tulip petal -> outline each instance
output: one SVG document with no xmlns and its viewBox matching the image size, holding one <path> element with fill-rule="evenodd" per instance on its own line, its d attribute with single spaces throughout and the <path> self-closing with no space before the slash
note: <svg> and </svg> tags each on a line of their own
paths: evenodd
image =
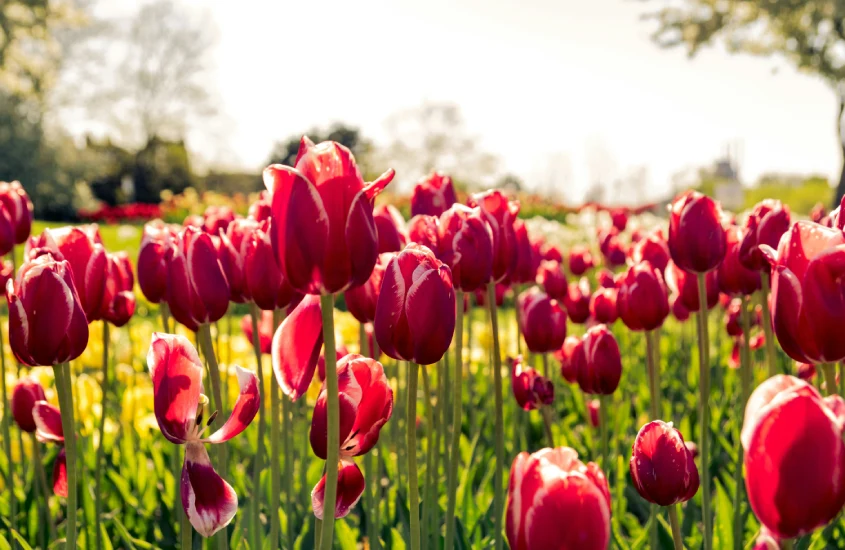
<svg viewBox="0 0 845 550">
<path fill-rule="evenodd" d="M 36 426 L 36 435 L 38 440 L 42 442 L 53 442 L 64 443 L 63 429 L 61 421 L 61 413 L 59 408 L 45 401 L 38 401 L 33 408 L 33 416 Z"/>
<path fill-rule="evenodd" d="M 295 401 L 306 392 L 313 378 L 323 341 L 322 316 L 319 296 L 308 294 L 282 323 L 274 335 L 272 349 L 272 359 L 275 376 L 284 393 Z"/>
<path fill-rule="evenodd" d="M 375 360 L 358 356 L 349 356 L 348 364 L 354 375 L 361 392 L 355 418 L 350 437 L 346 438 L 342 446 L 341 453 L 353 456 L 359 456 L 366 453 L 375 446 L 379 438 L 380 429 L 392 416 L 394 396 L 381 364 Z"/>
<path fill-rule="evenodd" d="M 365 486 L 365 481 L 361 471 L 355 462 L 347 460 L 342 460 L 338 471 L 337 494 L 335 512 L 335 519 L 343 518 L 353 509 L 362 496 Z M 316 517 L 322 520 L 324 516 L 324 500 L 326 476 L 324 475 L 317 484 L 312 491 L 312 508 Z"/>
<path fill-rule="evenodd" d="M 188 442 L 181 480 L 181 494 L 183 508 L 192 526 L 204 537 L 209 537 L 230 523 L 237 511 L 238 499 L 234 490 L 213 468 L 204 444 Z"/>
<path fill-rule="evenodd" d="M 222 443 L 231 439 L 245 430 L 255 417 L 261 406 L 257 375 L 236 365 L 235 367 L 240 390 L 239 395 L 229 418 L 223 426 L 203 441 L 209 443 Z"/>
<path fill-rule="evenodd" d="M 213 322 L 219 320 L 226 314 L 229 305 L 230 289 L 218 257 L 218 253 L 209 235 L 204 233 L 193 236 L 193 241 L 187 250 L 187 265 L 189 272 L 189 281 L 192 285 L 197 298 L 204 306 L 206 314 L 203 320 L 207 322 Z"/>
<path fill-rule="evenodd" d="M 154 333 L 147 358 L 148 366 L 153 383 L 155 415 L 163 435 L 170 441 L 177 444 L 184 443 L 195 423 L 202 386 L 203 368 L 196 351 L 186 338 L 182 336 L 159 333 Z"/>
<path fill-rule="evenodd" d="M 55 459 L 53 470 L 52 479 L 53 491 L 55 495 L 66 498 L 68 494 L 67 465 L 65 448 L 62 448 Z"/>
<path fill-rule="evenodd" d="M 455 326 L 455 301 L 450 270 L 444 265 L 438 269 L 429 271 L 414 283 L 408 291 L 405 306 L 405 313 L 411 334 L 418 336 L 414 344 L 414 357 L 417 363 L 424 365 L 433 364 L 440 360 L 451 344 Z"/>
<path fill-rule="evenodd" d="M 345 232 L 346 250 L 349 258 L 351 273 L 351 286 L 355 287 L 365 283 L 369 278 L 378 257 L 379 251 L 378 247 L 379 239 L 376 228 L 376 223 L 373 217 L 373 206 L 361 190 L 353 199 L 346 220 Z M 328 261 L 335 261 L 335 257 L 330 255 L 326 257 Z"/>
<path fill-rule="evenodd" d="M 801 316 L 803 297 L 801 283 L 794 273 L 784 266 L 778 265 L 773 269 L 772 285 L 770 297 L 771 314 L 774 331 L 783 350 L 792 358 L 800 362 L 813 363 L 818 361 L 819 354 L 812 334 L 806 334 L 806 325 L 802 329 Z"/>
<path fill-rule="evenodd" d="M 362 389 L 349 366 L 347 358 L 356 356 L 348 356 L 339 363 L 337 372 L 338 376 L 339 430 L 339 443 L 345 447 L 347 438 L 352 431 L 358 411 L 358 406 L 362 398 Z M 323 384 L 322 389 L 314 408 L 309 439 L 315 455 L 324 460 L 327 458 L 327 386 Z"/>
</svg>

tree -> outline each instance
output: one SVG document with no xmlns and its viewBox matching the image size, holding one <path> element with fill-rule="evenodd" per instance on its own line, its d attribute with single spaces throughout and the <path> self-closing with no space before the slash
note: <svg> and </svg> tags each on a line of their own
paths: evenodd
<svg viewBox="0 0 845 550">
<path fill-rule="evenodd" d="M 845 138 L 843 134 L 842 121 L 845 110 L 845 14 L 845 2 L 833 0 L 686 0 L 677 1 L 659 0 L 666 4 L 663 8 L 648 14 L 647 18 L 657 20 L 658 26 L 652 37 L 660 47 L 685 47 L 691 57 L 702 48 L 721 39 L 730 51 L 762 56 L 779 55 L 804 72 L 818 76 L 828 84 L 837 96 L 836 127 L 843 156 L 843 166 L 834 199 L 836 206 L 845 192 Z"/>
<path fill-rule="evenodd" d="M 276 143 L 270 155 L 269 164 L 277 163 L 294 167 L 302 135 L 308 136 L 314 143 L 325 141 L 335 141 L 347 147 L 355 155 L 357 164 L 366 172 L 368 157 L 373 148 L 372 142 L 363 136 L 358 128 L 339 123 L 335 123 L 327 129 L 313 128 L 304 134 L 293 135 L 282 141 Z"/>
</svg>

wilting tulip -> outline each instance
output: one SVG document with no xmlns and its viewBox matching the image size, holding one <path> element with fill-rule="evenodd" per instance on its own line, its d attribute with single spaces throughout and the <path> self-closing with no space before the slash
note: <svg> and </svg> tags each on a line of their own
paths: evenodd
<svg viewBox="0 0 845 550">
<path fill-rule="evenodd" d="M 422 178 L 415 184 L 411 198 L 411 216 L 421 215 L 439 216 L 454 204 L 457 200 L 451 177 L 432 172 L 431 174 Z"/>
<path fill-rule="evenodd" d="M 615 228 L 609 231 L 600 230 L 598 235 L 599 243 L 599 248 L 606 263 L 610 268 L 624 265 L 627 256 L 624 246 L 620 240 Z"/>
<path fill-rule="evenodd" d="M 177 237 L 177 245 L 168 266 L 167 302 L 174 318 L 192 331 L 197 331 L 200 325 L 215 322 L 224 316 L 228 309 L 230 293 L 228 283 L 219 260 L 217 251 L 209 234 L 201 232 L 195 228 L 189 227 L 182 230 Z"/>
<path fill-rule="evenodd" d="M 261 225 L 253 230 L 249 239 L 245 244 L 244 259 L 244 269 L 247 292 L 258 308 L 264 310 L 283 309 L 293 305 L 300 296 L 284 278 L 276 263 L 270 237 L 272 220 L 265 220 Z"/>
<path fill-rule="evenodd" d="M 391 253 L 379 254 L 379 258 L 368 280 L 362 285 L 346 290 L 344 294 L 346 305 L 348 310 L 356 319 L 360 323 L 372 323 L 375 319 L 377 301 L 388 262 L 396 255 Z"/>
<path fill-rule="evenodd" d="M 773 199 L 765 199 L 756 205 L 749 215 L 744 226 L 743 236 L 739 250 L 739 261 L 748 269 L 759 271 L 768 270 L 770 265 L 759 247 L 764 244 L 776 249 L 783 234 L 787 232 L 791 224 L 790 212 L 788 206 L 784 206 L 780 201 Z"/>
<path fill-rule="evenodd" d="M 717 270 L 717 280 L 720 291 L 731 296 L 743 295 L 748 296 L 761 289 L 761 276 L 758 270 L 747 269 L 740 260 L 740 247 L 743 237 L 739 228 L 735 226 L 729 226 L 726 232 L 727 251 L 723 260 Z"/>
<path fill-rule="evenodd" d="M 690 500 L 699 489 L 699 477 L 692 453 L 687 448 L 680 432 L 669 423 L 656 420 L 646 424 L 639 430 L 632 448 L 632 454 L 629 464 L 631 476 L 637 492 L 648 501 L 661 506 L 669 506 Z"/>
<path fill-rule="evenodd" d="M 590 303 L 591 295 L 589 283 L 586 277 L 582 277 L 578 283 L 573 282 L 568 285 L 566 294 L 561 301 L 571 321 L 577 324 L 583 324 L 590 318 Z"/>
<path fill-rule="evenodd" d="M 687 312 L 695 312 L 699 310 L 699 305 L 698 284 L 695 274 L 680 269 L 674 262 L 670 262 L 665 272 L 665 281 L 670 291 L 678 297 Z M 713 307 L 719 302 L 719 292 L 716 272 L 712 271 L 707 273 L 705 277 L 707 305 L 708 310 Z"/>
<path fill-rule="evenodd" d="M 548 295 L 557 300 L 562 301 L 568 291 L 567 279 L 561 264 L 555 261 L 542 261 L 537 271 L 536 282 L 541 285 Z"/>
<path fill-rule="evenodd" d="M 207 207 L 203 215 L 203 230 L 207 233 L 216 236 L 221 232 L 226 232 L 229 225 L 236 220 L 236 215 L 232 208 L 225 206 L 218 206 L 212 205 Z"/>
<path fill-rule="evenodd" d="M 14 355 L 20 362 L 32 366 L 51 366 L 67 362 L 78 357 L 86 349 L 89 332 L 86 318 L 75 287 L 70 265 L 66 260 L 56 261 L 48 251 L 27 261 L 21 268 L 15 281 L 9 280 L 6 287 L 6 296 L 9 307 L 9 340 Z"/>
<path fill-rule="evenodd" d="M 581 339 L 581 344 L 572 353 L 572 367 L 575 371 L 578 384 L 582 391 L 589 394 L 595 394 L 608 395 L 614 393 L 618 386 L 621 376 L 622 368 L 620 352 L 615 338 L 605 325 L 597 325 L 590 328 Z"/>
<path fill-rule="evenodd" d="M 393 206 L 389 204 L 383 204 L 374 208 L 373 213 L 373 217 L 375 222 L 378 238 L 378 250 L 379 254 L 391 252 L 398 252 L 404 247 L 408 240 L 405 230 L 405 222 L 400 212 Z"/>
<path fill-rule="evenodd" d="M 528 411 L 537 409 L 544 405 L 552 405 L 554 398 L 554 387 L 551 381 L 539 374 L 534 368 L 525 366 L 521 357 L 508 359 L 511 365 L 511 378 L 513 394 L 519 406 L 524 410 Z"/>
<path fill-rule="evenodd" d="M 509 201 L 503 192 L 496 190 L 491 190 L 486 192 L 473 195 L 470 201 L 470 206 L 478 206 L 492 233 L 493 241 L 493 258 L 492 281 L 497 283 L 502 281 L 515 270 L 518 259 L 518 255 L 514 223 L 519 210 L 519 203 L 515 201 Z"/>
<path fill-rule="evenodd" d="M 536 287 L 533 287 L 520 295 L 518 299 L 518 315 L 520 315 L 521 327 L 526 345 L 532 353 L 546 353 L 554 351 L 561 347 L 566 337 L 566 314 L 557 301 L 553 299 Z"/>
<path fill-rule="evenodd" d="M 592 427 L 596 428 L 600 427 L 600 413 L 601 403 L 599 399 L 591 399 L 588 404 L 588 408 L 589 420 Z"/>
<path fill-rule="evenodd" d="M 165 438 L 176 445 L 186 445 L 185 459 L 181 476 L 181 495 L 183 509 L 192 526 L 204 537 L 210 537 L 229 523 L 237 511 L 238 500 L 234 490 L 213 468 L 205 447 L 205 443 L 222 444 L 244 431 L 256 415 L 261 405 L 257 377 L 252 373 L 236 366 L 240 392 L 230 417 L 217 431 L 206 437 L 202 436 L 216 413 L 207 410 L 208 400 L 202 394 L 204 369 L 193 346 L 182 336 L 154 332 L 147 359 L 148 366 L 153 385 L 155 415 L 160 429 Z"/>
<path fill-rule="evenodd" d="M 577 452 L 567 446 L 554 449 L 546 448 L 530 455 L 524 451 L 516 457 L 511 467 L 506 518 L 506 531 L 511 550 L 605 550 L 610 541 L 610 494 L 604 474 L 595 463 L 584 464 L 578 458 Z"/>
<path fill-rule="evenodd" d="M 842 409 L 845 405 L 839 395 L 822 399 L 815 387 L 792 376 L 776 375 L 757 387 L 748 400 L 741 436 L 746 473 L 745 484 L 751 507 L 761 524 L 779 538 L 789 539 L 809 533 L 833 520 L 845 504 L 845 444 L 842 439 L 843 419 Z"/>
<path fill-rule="evenodd" d="M 535 251 L 528 234 L 527 228 L 523 220 L 517 219 L 514 224 L 518 259 L 515 270 L 511 273 L 510 280 L 511 283 L 522 284 L 532 283 L 536 280 L 536 275 L 540 260 L 539 254 Z"/>
<path fill-rule="evenodd" d="M 455 301 L 451 272 L 448 266 L 439 261 L 428 248 L 412 243 L 390 261 L 387 267 L 378 300 L 374 325 L 377 342 L 385 354 L 394 359 L 410 361 L 424 365 L 433 364 L 440 360 L 449 347 L 454 331 L 456 318 Z"/>
<path fill-rule="evenodd" d="M 276 331 L 273 338 L 271 354 L 274 373 L 283 393 L 295 401 L 306 392 L 313 378 L 323 341 L 322 313 L 319 296 L 307 295 L 285 319 Z"/>
<path fill-rule="evenodd" d="M 649 235 L 642 238 L 633 245 L 630 250 L 631 254 L 631 259 L 635 265 L 640 262 L 647 261 L 651 263 L 654 267 L 662 273 L 666 268 L 670 259 L 668 245 L 663 235 L 662 231 L 658 229 Z"/>
<path fill-rule="evenodd" d="M 617 299 L 618 291 L 614 288 L 608 288 L 600 287 L 592 296 L 590 300 L 590 314 L 597 323 L 612 324 L 618 319 Z"/>
<path fill-rule="evenodd" d="M 134 281 L 131 264 L 125 252 L 120 252 L 115 254 L 107 254 L 107 276 L 105 300 L 106 308 L 103 314 L 103 319 L 117 327 L 124 326 L 130 319 L 134 313 L 136 304 L 135 296 L 133 291 Z"/>
<path fill-rule="evenodd" d="M 798 361 L 816 363 L 825 362 L 832 363 L 845 359 L 845 338 L 841 337 L 839 328 L 845 323 L 845 281 L 845 236 L 842 231 L 822 226 L 811 222 L 799 221 L 782 237 L 776 253 L 767 245 L 760 245 L 773 264 L 772 279 L 772 292 L 770 300 L 774 329 L 781 346 L 790 357 Z"/>
<path fill-rule="evenodd" d="M 142 291 L 147 300 L 152 303 L 158 303 L 166 297 L 167 287 L 167 265 L 171 257 L 175 244 L 176 232 L 173 227 L 160 220 L 154 220 L 145 224 L 138 259 L 138 281 Z"/>
<path fill-rule="evenodd" d="M 36 431 L 36 425 L 33 416 L 33 408 L 36 402 L 46 400 L 44 389 L 36 379 L 27 377 L 20 380 L 13 388 L 10 405 L 12 416 L 20 429 L 25 432 L 32 433 Z"/>
<path fill-rule="evenodd" d="M 8 217 L 11 222 L 13 244 L 22 244 L 26 242 L 30 235 L 34 212 L 33 205 L 26 192 L 18 181 L 9 182 L 0 182 L 0 204 L 2 204 L 2 209 Z"/>
<path fill-rule="evenodd" d="M 570 272 L 576 276 L 581 276 L 595 265 L 592 255 L 588 247 L 580 245 L 575 245 L 570 250 L 568 258 L 568 264 Z"/>
<path fill-rule="evenodd" d="M 250 205 L 248 212 L 248 216 L 258 222 L 261 223 L 270 218 L 272 214 L 272 198 L 270 194 L 267 190 L 263 190 L 259 195 L 259 197 L 255 202 Z"/>
<path fill-rule="evenodd" d="M 373 183 L 365 184 L 352 154 L 346 147 L 334 142 L 325 142 L 315 145 L 307 138 L 303 136 L 294 168 L 276 164 L 266 167 L 263 175 L 265 184 L 273 196 L 273 233 L 272 240 L 279 266 L 286 280 L 300 292 L 314 294 L 334 294 L 362 284 L 368 279 L 378 256 L 378 239 L 373 213 L 373 200 L 394 177 L 391 169 Z"/>
<path fill-rule="evenodd" d="M 721 206 L 711 198 L 696 191 L 689 190 L 676 197 L 670 207 L 669 233 L 668 244 L 671 257 L 675 264 L 684 270 L 693 273 L 703 273 L 713 270 L 720 264 L 726 253 L 726 235 L 721 223 Z"/>
<path fill-rule="evenodd" d="M 573 361 L 576 351 L 580 353 L 581 339 L 575 336 L 568 336 L 565 339 L 560 351 L 556 356 L 561 364 L 561 373 L 563 378 L 570 383 L 575 383 L 577 380 L 577 364 Z"/>
<path fill-rule="evenodd" d="M 426 246 L 437 254 L 440 250 L 439 233 L 439 218 L 436 216 L 422 215 L 416 215 L 408 222 L 408 241 Z"/>
<path fill-rule="evenodd" d="M 480 208 L 470 208 L 459 204 L 455 204 L 442 214 L 438 225 L 440 250 L 437 257 L 451 268 L 453 287 L 468 292 L 483 289 L 490 280 L 493 266 L 493 237 L 489 227 L 482 216 Z"/>
<path fill-rule="evenodd" d="M 254 233 L 259 226 L 258 222 L 249 218 L 238 218 L 229 223 L 226 230 L 220 232 L 220 264 L 228 282 L 231 302 L 243 303 L 251 299 L 247 282 L 246 265 L 246 257 L 248 245 Z"/>
<path fill-rule="evenodd" d="M 670 310 L 666 287 L 659 269 L 646 260 L 630 267 L 620 282 L 617 299 L 617 307 L 620 318 L 629 329 L 650 331 L 660 327 L 668 315 Z"/>
<path fill-rule="evenodd" d="M 270 354 L 275 327 L 274 325 L 273 312 L 268 310 L 263 310 L 258 323 L 259 343 L 262 354 Z M 241 328 L 245 337 L 249 342 L 253 342 L 253 331 L 251 315 L 247 314 L 241 319 Z"/>
</svg>

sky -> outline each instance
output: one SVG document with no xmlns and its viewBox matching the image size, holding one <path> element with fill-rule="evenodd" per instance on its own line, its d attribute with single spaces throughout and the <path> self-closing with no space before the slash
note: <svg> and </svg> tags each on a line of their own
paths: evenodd
<svg viewBox="0 0 845 550">
<path fill-rule="evenodd" d="M 716 46 L 690 59 L 683 50 L 661 50 L 648 37 L 654 26 L 640 17 L 661 2 L 626 0 L 431 0 L 418 2 L 381 0 L 300 2 L 272 0 L 179 0 L 192 10 L 205 12 L 218 33 L 209 78 L 215 87 L 225 131 L 213 134 L 197 127 L 188 137 L 188 144 L 207 160 L 232 167 L 260 170 L 276 140 L 337 121 L 355 125 L 377 142 L 386 139 L 385 120 L 392 113 L 430 101 L 449 101 L 460 105 L 468 132 L 479 137 L 479 147 L 500 157 L 502 170 L 518 175 L 529 184 L 547 189 L 552 179 L 570 201 L 580 200 L 597 174 L 614 178 L 645 167 L 648 199 L 669 193 L 673 173 L 711 163 L 731 145 L 740 147 L 741 178 L 749 183 L 768 172 L 819 173 L 837 179 L 841 160 L 835 129 L 836 105 L 833 92 L 818 78 L 799 73 L 778 59 L 731 55 Z M 133 0 L 110 0 L 110 9 L 131 9 Z M 422 174 L 398 175 L 411 182 Z"/>
</svg>

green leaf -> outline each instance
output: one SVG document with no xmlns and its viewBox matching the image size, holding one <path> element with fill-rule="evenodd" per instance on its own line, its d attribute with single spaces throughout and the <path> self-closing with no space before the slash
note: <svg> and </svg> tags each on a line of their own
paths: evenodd
<svg viewBox="0 0 845 550">
<path fill-rule="evenodd" d="M 727 491 L 720 483 L 716 483 L 715 499 L 714 503 L 715 511 L 714 538 L 714 547 L 719 548 L 733 548 L 733 507 Z"/>
</svg>

